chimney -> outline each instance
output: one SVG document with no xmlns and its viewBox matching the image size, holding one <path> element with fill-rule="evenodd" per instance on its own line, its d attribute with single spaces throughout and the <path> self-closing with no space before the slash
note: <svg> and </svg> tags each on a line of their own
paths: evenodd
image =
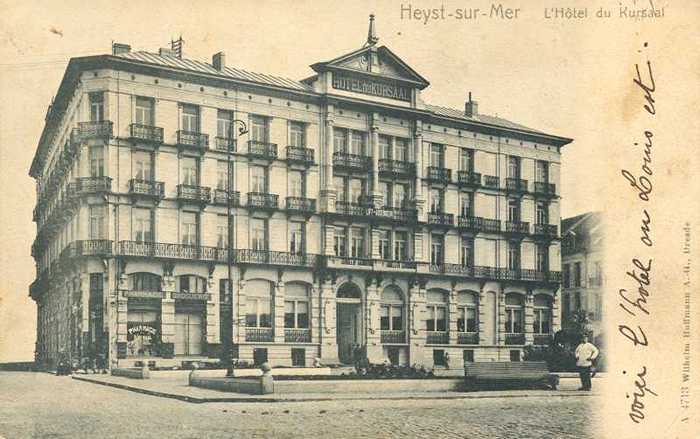
<svg viewBox="0 0 700 439">
<path fill-rule="evenodd" d="M 468 95 L 469 100 L 465 103 L 465 115 L 468 117 L 474 117 L 478 115 L 478 104 L 477 102 L 472 100 L 472 95 L 470 91 Z"/>
<path fill-rule="evenodd" d="M 129 53 L 131 50 L 131 46 L 127 44 L 121 43 L 113 43 L 112 48 L 112 54 L 115 55 L 119 55 L 125 53 Z"/>
<path fill-rule="evenodd" d="M 223 52 L 219 52 L 215 54 L 214 54 L 212 58 L 212 64 L 213 66 L 216 70 L 221 72 L 225 70 L 226 66 L 225 59 L 225 53 Z"/>
<path fill-rule="evenodd" d="M 174 51 L 172 49 L 168 48 L 160 48 L 159 51 L 159 55 L 162 56 L 176 57 L 176 55 Z"/>
</svg>

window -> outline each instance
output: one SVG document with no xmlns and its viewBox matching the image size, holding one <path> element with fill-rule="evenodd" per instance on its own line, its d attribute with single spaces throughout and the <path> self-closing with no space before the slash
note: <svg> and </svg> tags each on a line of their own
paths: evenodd
<svg viewBox="0 0 700 439">
<path fill-rule="evenodd" d="M 478 332 L 477 323 L 477 297 L 475 293 L 465 292 L 460 292 L 458 295 L 458 309 L 457 307 L 458 315 L 457 326 L 458 332 L 467 333 L 473 333 Z"/>
<path fill-rule="evenodd" d="M 549 181 L 548 162 L 537 160 L 536 163 L 536 171 L 535 178 L 537 182 L 541 182 L 546 183 Z"/>
<path fill-rule="evenodd" d="M 395 160 L 402 161 L 409 161 L 408 152 L 408 144 L 406 139 L 396 138 L 395 141 L 395 150 L 394 148 L 395 156 Z"/>
<path fill-rule="evenodd" d="M 200 130 L 199 111 L 199 107 L 192 105 L 186 104 L 182 104 L 180 108 L 181 108 L 181 129 L 182 131 L 198 133 Z"/>
<path fill-rule="evenodd" d="M 520 178 L 520 158 L 516 156 L 508 156 L 508 178 L 516 178 L 516 179 Z"/>
<path fill-rule="evenodd" d="M 233 138 L 233 112 L 225 110 L 217 110 L 217 137 L 229 139 Z"/>
<path fill-rule="evenodd" d="M 224 161 L 217 161 L 217 184 L 216 189 L 227 191 L 228 189 L 228 162 Z"/>
<path fill-rule="evenodd" d="M 570 266 L 570 264 L 564 264 L 563 267 L 563 280 L 564 288 L 568 288 L 571 287 Z"/>
<path fill-rule="evenodd" d="M 300 122 L 289 122 L 289 145 L 295 147 L 305 147 L 306 144 L 305 139 L 305 125 Z"/>
<path fill-rule="evenodd" d="M 178 276 L 179 282 L 179 292 L 186 293 L 191 293 L 202 294 L 207 292 L 206 286 L 206 279 L 203 277 L 195 275 L 182 275 Z"/>
<path fill-rule="evenodd" d="M 381 258 L 387 260 L 391 259 L 390 236 L 390 231 L 386 230 L 378 230 L 378 239 L 379 253 Z"/>
<path fill-rule="evenodd" d="M 602 285 L 602 267 L 600 261 L 594 261 L 591 270 L 592 272 L 589 279 L 590 287 L 598 287 Z"/>
<path fill-rule="evenodd" d="M 576 262 L 575 264 L 574 262 L 574 271 L 573 275 L 574 279 L 574 287 L 581 287 L 581 279 L 582 275 L 581 270 L 581 264 L 580 262 Z"/>
<path fill-rule="evenodd" d="M 534 313 L 533 330 L 534 334 L 550 334 L 551 330 L 551 299 L 547 296 L 539 294 L 541 295 L 535 295 L 533 302 L 534 302 L 533 313 Z"/>
<path fill-rule="evenodd" d="M 510 361 L 513 362 L 519 362 L 520 360 L 520 351 L 518 350 L 510 350 L 509 353 Z"/>
<path fill-rule="evenodd" d="M 408 253 L 408 233 L 404 231 L 397 231 L 394 235 L 394 256 L 395 260 L 405 261 L 409 260 Z"/>
<path fill-rule="evenodd" d="M 228 217 L 225 215 L 217 215 L 217 248 L 228 248 Z"/>
<path fill-rule="evenodd" d="M 444 236 L 439 234 L 431 234 L 431 265 L 442 265 L 444 261 L 444 256 L 443 252 L 444 244 Z"/>
<path fill-rule="evenodd" d="M 520 243 L 516 241 L 508 241 L 508 270 L 520 270 Z"/>
<path fill-rule="evenodd" d="M 545 272 L 549 270 L 549 250 L 548 245 L 544 244 L 538 244 L 536 248 L 536 267 L 539 272 Z"/>
<path fill-rule="evenodd" d="M 141 125 L 152 126 L 155 124 L 154 111 L 154 103 L 153 99 L 145 97 L 138 97 L 138 95 L 135 99 L 135 123 Z"/>
<path fill-rule="evenodd" d="M 343 153 L 348 153 L 348 140 L 347 131 L 343 129 L 335 128 L 333 133 L 334 135 L 334 152 Z"/>
<path fill-rule="evenodd" d="M 365 136 L 363 132 L 353 131 L 351 137 L 351 145 L 350 151 L 352 154 L 364 156 L 365 155 Z"/>
<path fill-rule="evenodd" d="M 538 201 L 536 207 L 536 218 L 537 224 L 544 225 L 549 224 L 548 204 L 544 201 Z"/>
<path fill-rule="evenodd" d="M 345 227 L 336 227 L 334 237 L 334 255 L 343 257 L 347 255 L 347 233 Z"/>
<path fill-rule="evenodd" d="M 252 218 L 250 221 L 251 232 L 250 239 L 250 248 L 253 250 L 267 250 L 267 223 L 265 219 Z"/>
<path fill-rule="evenodd" d="M 460 215 L 463 217 L 469 217 L 473 216 L 473 208 L 472 210 L 473 202 L 473 193 L 460 193 Z"/>
<path fill-rule="evenodd" d="M 391 140 L 388 136 L 380 135 L 379 138 L 379 159 L 392 159 L 391 148 Z"/>
<path fill-rule="evenodd" d="M 441 349 L 434 349 L 433 352 L 433 360 L 434 366 L 447 366 L 447 359 L 445 354 L 445 350 Z"/>
<path fill-rule="evenodd" d="M 127 354 L 132 357 L 152 356 L 154 352 L 159 340 L 158 329 L 161 326 L 159 320 L 160 314 L 159 310 L 137 307 L 130 303 L 130 306 L 127 313 Z"/>
<path fill-rule="evenodd" d="M 463 361 L 466 362 L 474 362 L 474 350 L 470 350 L 464 350 L 463 353 Z"/>
<path fill-rule="evenodd" d="M 152 164 L 152 160 L 151 153 L 143 151 L 133 151 L 134 171 L 134 177 L 136 180 L 149 181 L 153 181 Z"/>
<path fill-rule="evenodd" d="M 306 363 L 305 358 L 305 348 L 292 348 L 291 351 L 292 367 L 305 367 Z"/>
<path fill-rule="evenodd" d="M 256 366 L 260 366 L 268 361 L 268 352 L 267 348 L 254 348 L 253 351 L 253 357 L 254 365 Z"/>
<path fill-rule="evenodd" d="M 260 193 L 267 193 L 267 181 L 266 168 L 262 166 L 250 166 L 250 186 L 251 192 Z"/>
<path fill-rule="evenodd" d="M 250 116 L 250 127 L 251 125 L 250 134 L 250 139 L 254 141 L 261 142 L 267 142 L 269 138 L 268 125 L 268 119 L 264 117 L 260 116 Z"/>
<path fill-rule="evenodd" d="M 307 287 L 297 284 L 287 284 L 285 287 L 285 312 L 284 327 L 292 329 L 309 329 L 309 301 Z"/>
<path fill-rule="evenodd" d="M 246 294 L 246 327 L 272 328 L 271 307 L 272 287 L 270 283 L 265 281 L 252 281 L 247 283 Z"/>
<path fill-rule="evenodd" d="M 337 192 L 337 196 L 336 201 L 341 203 L 347 201 L 347 189 L 346 180 L 344 177 L 334 176 L 333 181 L 334 179 L 334 186 Z"/>
<path fill-rule="evenodd" d="M 352 227 L 351 230 L 351 252 L 350 256 L 354 258 L 365 258 L 365 229 L 358 227 Z"/>
<path fill-rule="evenodd" d="M 403 305 L 404 307 L 403 297 L 400 291 L 394 287 L 388 287 L 383 290 L 381 297 L 380 316 L 380 330 L 402 331 L 404 327 L 403 316 Z"/>
<path fill-rule="evenodd" d="M 520 222 L 520 201 L 515 198 L 508 198 L 508 222 Z"/>
<path fill-rule="evenodd" d="M 153 230 L 152 211 L 146 208 L 133 208 L 132 212 L 133 216 L 133 240 L 139 242 L 154 242 Z"/>
<path fill-rule="evenodd" d="M 406 204 L 407 195 L 408 191 L 408 185 L 402 184 L 395 184 L 394 189 L 393 206 L 397 208 L 403 208 Z"/>
<path fill-rule="evenodd" d="M 193 212 L 181 212 L 181 243 L 187 245 L 191 245 L 195 246 L 199 244 L 198 235 L 198 214 Z"/>
<path fill-rule="evenodd" d="M 444 194 L 443 190 L 436 188 L 432 188 L 430 191 L 430 213 L 443 213 L 443 208 Z"/>
<path fill-rule="evenodd" d="M 392 197 L 391 184 L 380 180 L 379 185 L 379 191 L 382 195 L 383 201 L 385 207 L 392 207 Z"/>
<path fill-rule="evenodd" d="M 101 177 L 105 175 L 104 162 L 104 147 L 100 145 L 94 145 L 90 147 L 89 151 L 90 159 L 90 177 Z"/>
<path fill-rule="evenodd" d="M 300 222 L 289 222 L 289 250 L 291 254 L 300 255 L 304 254 L 304 224 Z"/>
<path fill-rule="evenodd" d="M 139 291 L 161 291 L 161 277 L 156 274 L 144 272 L 140 272 L 138 273 L 133 273 L 129 275 L 131 282 L 131 286 L 132 290 Z"/>
<path fill-rule="evenodd" d="M 443 146 L 439 144 L 431 144 L 430 151 L 430 166 L 435 167 L 444 167 L 444 153 Z"/>
<path fill-rule="evenodd" d="M 523 317 L 524 304 L 522 296 L 514 293 L 508 293 L 505 300 L 506 304 L 506 313 L 505 332 L 509 334 L 518 334 L 523 333 L 523 323 L 524 315 Z"/>
<path fill-rule="evenodd" d="M 474 151 L 470 149 L 462 148 L 460 150 L 460 160 L 459 164 L 460 166 L 460 170 L 470 172 L 474 172 Z"/>
<path fill-rule="evenodd" d="M 576 311 L 580 311 L 582 307 L 581 294 L 581 292 L 579 291 L 575 291 L 574 296 L 574 310 Z"/>
<path fill-rule="evenodd" d="M 294 197 L 304 197 L 304 176 L 303 172 L 299 171 L 289 171 L 289 184 L 288 188 L 289 192 L 289 196 Z"/>
<path fill-rule="evenodd" d="M 473 267 L 474 255 L 474 241 L 472 237 L 466 236 L 461 237 L 460 258 L 460 263 L 462 267 Z"/>
<path fill-rule="evenodd" d="M 106 210 L 104 205 L 91 205 L 89 209 L 90 219 L 89 218 L 90 234 L 90 239 L 96 240 L 97 239 L 106 239 L 105 218 L 106 214 Z"/>
<path fill-rule="evenodd" d="M 194 186 L 198 186 L 199 182 L 199 177 L 198 160 L 193 157 L 184 157 L 181 159 L 182 167 L 182 175 L 183 179 L 182 184 L 187 185 Z"/>
<path fill-rule="evenodd" d="M 349 190 L 350 202 L 354 204 L 360 204 L 365 192 L 364 189 L 364 181 L 360 179 L 350 179 L 350 185 Z"/>
<path fill-rule="evenodd" d="M 427 294 L 427 308 L 426 331 L 447 331 L 447 294 L 441 291 L 430 290 Z"/>
<path fill-rule="evenodd" d="M 99 122 L 104 121 L 104 92 L 94 92 L 89 94 L 90 110 L 90 122 Z"/>
</svg>

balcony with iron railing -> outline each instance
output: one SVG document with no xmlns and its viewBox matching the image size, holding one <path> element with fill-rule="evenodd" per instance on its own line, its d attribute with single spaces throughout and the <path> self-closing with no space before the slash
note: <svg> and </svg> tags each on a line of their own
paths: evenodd
<svg viewBox="0 0 700 439">
<path fill-rule="evenodd" d="M 278 149 L 277 144 L 266 142 L 254 140 L 248 140 L 248 156 L 251 158 L 257 158 L 267 160 L 273 160 L 277 159 L 278 155 Z"/>
<path fill-rule="evenodd" d="M 314 150 L 310 148 L 297 146 L 286 146 L 286 158 L 287 162 L 299 164 L 307 166 L 314 164 Z"/>
<path fill-rule="evenodd" d="M 196 260 L 227 262 L 227 250 L 218 248 L 187 244 L 134 241 L 120 241 L 117 246 L 117 254 L 121 256 L 146 257 L 151 258 L 175 259 Z"/>
<path fill-rule="evenodd" d="M 406 335 L 405 331 L 401 330 L 380 330 L 380 340 L 382 344 L 406 344 Z"/>
<path fill-rule="evenodd" d="M 507 221 L 506 224 L 505 232 L 509 234 L 516 235 L 525 235 L 529 234 L 529 226 L 530 226 L 529 222 L 517 221 Z"/>
<path fill-rule="evenodd" d="M 470 231 L 476 233 L 480 232 L 489 233 L 499 233 L 501 230 L 501 222 L 500 220 L 471 216 L 458 216 L 458 227 L 465 231 Z"/>
<path fill-rule="evenodd" d="M 286 199 L 286 210 L 292 212 L 309 214 L 313 214 L 316 210 L 316 200 L 308 198 L 301 197 L 297 197 L 288 196 Z"/>
<path fill-rule="evenodd" d="M 426 337 L 426 344 L 449 344 L 449 332 L 445 331 L 428 331 Z"/>
<path fill-rule="evenodd" d="M 448 227 L 454 225 L 454 214 L 448 213 L 435 211 L 433 212 L 429 212 L 427 216 L 427 224 L 435 226 L 441 226 Z"/>
<path fill-rule="evenodd" d="M 230 152 L 237 152 L 237 144 L 236 139 L 230 137 L 226 137 L 217 136 L 215 139 L 215 147 L 217 151 Z"/>
<path fill-rule="evenodd" d="M 260 264 L 280 266 L 315 267 L 318 262 L 318 255 L 314 254 L 283 252 L 266 250 L 246 249 L 236 249 L 234 255 L 234 262 L 241 264 Z"/>
<path fill-rule="evenodd" d="M 415 223 L 417 220 L 417 210 L 415 209 L 385 206 L 380 208 L 373 209 L 373 213 L 377 218 L 402 223 Z"/>
<path fill-rule="evenodd" d="M 525 334 L 523 333 L 509 333 L 505 334 L 505 344 L 508 345 L 524 345 L 525 343 Z"/>
<path fill-rule="evenodd" d="M 177 185 L 177 199 L 181 201 L 191 202 L 200 204 L 204 204 L 209 203 L 211 196 L 211 188 L 202 186 L 182 184 Z"/>
<path fill-rule="evenodd" d="M 408 258 L 404 258 L 400 259 L 373 259 L 373 267 L 375 271 L 387 270 L 390 271 L 400 271 L 409 270 L 414 271 L 417 267 L 417 262 Z"/>
<path fill-rule="evenodd" d="M 154 126 L 132 123 L 129 127 L 129 136 L 131 140 L 155 144 L 159 144 L 163 143 L 163 128 Z"/>
<path fill-rule="evenodd" d="M 378 163 L 378 170 L 381 176 L 407 178 L 415 176 L 416 172 L 416 167 L 415 163 L 404 161 L 388 159 L 380 159 Z"/>
<path fill-rule="evenodd" d="M 113 253 L 113 241 L 104 239 L 96 239 L 92 240 L 80 240 L 71 242 L 63 251 L 61 254 L 61 258 L 68 258 L 86 256 L 111 256 Z"/>
<path fill-rule="evenodd" d="M 358 267 L 364 269 L 372 269 L 373 265 L 373 260 L 364 256 L 338 256 L 335 255 L 331 256 L 326 256 L 324 259 L 326 267 Z"/>
<path fill-rule="evenodd" d="M 546 346 L 550 345 L 553 339 L 552 335 L 550 334 L 534 334 L 533 337 L 533 344 L 536 345 L 542 346 Z"/>
<path fill-rule="evenodd" d="M 240 207 L 240 191 L 229 191 L 222 189 L 215 189 L 214 193 L 213 202 L 214 204 L 223 205 L 228 205 L 229 197 L 231 202 L 232 207 Z"/>
<path fill-rule="evenodd" d="M 542 195 L 548 197 L 552 197 L 556 196 L 556 189 L 555 184 L 552 183 L 535 181 L 534 184 L 534 193 L 538 195 Z"/>
<path fill-rule="evenodd" d="M 558 233 L 558 229 L 557 225 L 547 224 L 534 224 L 533 234 L 540 237 L 548 238 L 552 239 L 557 237 Z"/>
<path fill-rule="evenodd" d="M 99 176 L 97 177 L 81 177 L 76 179 L 69 188 L 69 191 L 77 195 L 83 195 L 107 192 L 111 192 L 111 187 L 112 177 Z"/>
<path fill-rule="evenodd" d="M 274 335 L 273 330 L 274 329 L 269 328 L 245 327 L 245 342 L 274 342 Z"/>
<path fill-rule="evenodd" d="M 462 187 L 477 187 L 481 186 L 481 174 L 476 172 L 463 170 L 464 171 L 458 171 L 458 185 Z"/>
<path fill-rule="evenodd" d="M 518 178 L 508 177 L 506 180 L 506 190 L 512 192 L 528 192 L 528 181 L 523 179 Z"/>
<path fill-rule="evenodd" d="M 476 332 L 461 332 L 457 334 L 457 343 L 461 345 L 474 345 L 479 344 L 479 334 Z"/>
<path fill-rule="evenodd" d="M 137 195 L 147 197 L 151 197 L 159 200 L 164 197 L 164 183 L 159 181 L 136 179 L 131 179 L 129 182 L 129 195 Z"/>
<path fill-rule="evenodd" d="M 373 207 L 367 203 L 363 203 L 344 201 L 336 201 L 335 206 L 335 213 L 343 215 L 359 217 L 364 217 L 372 215 Z"/>
<path fill-rule="evenodd" d="M 274 210 L 278 209 L 278 195 L 274 194 L 259 192 L 248 192 L 247 197 L 247 207 L 252 208 L 264 210 Z"/>
<path fill-rule="evenodd" d="M 487 175 L 483 175 L 482 178 L 482 186 L 486 188 L 495 189 L 499 189 L 500 187 L 500 181 L 499 177 Z"/>
<path fill-rule="evenodd" d="M 295 328 L 284 328 L 285 343 L 311 343 L 311 329 Z"/>
<path fill-rule="evenodd" d="M 101 138 L 103 139 L 112 137 L 113 129 L 112 130 L 113 125 L 111 121 L 91 121 L 87 122 L 78 122 L 77 140 L 83 140 L 95 138 Z"/>
<path fill-rule="evenodd" d="M 451 169 L 433 166 L 429 166 L 426 170 L 425 180 L 438 183 L 447 184 L 451 182 Z"/>
<path fill-rule="evenodd" d="M 371 168 L 371 157 L 339 151 L 333 153 L 333 164 L 334 168 L 342 169 L 347 171 L 356 172 L 363 172 L 368 173 Z"/>
<path fill-rule="evenodd" d="M 209 142 L 209 138 L 208 134 L 192 131 L 177 130 L 176 137 L 177 145 L 182 148 L 186 148 L 198 151 L 199 152 L 203 152 L 208 148 Z"/>
</svg>

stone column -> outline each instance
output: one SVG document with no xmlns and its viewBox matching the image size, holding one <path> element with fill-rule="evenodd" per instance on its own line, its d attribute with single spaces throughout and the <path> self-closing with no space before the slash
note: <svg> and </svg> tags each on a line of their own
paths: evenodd
<svg viewBox="0 0 700 439">
<path fill-rule="evenodd" d="M 505 297 L 504 289 L 503 285 L 499 285 L 497 294 L 498 308 L 497 337 L 498 345 L 501 346 L 505 345 L 506 320 Z"/>
<path fill-rule="evenodd" d="M 425 284 L 421 285 L 420 281 L 413 281 L 409 288 L 409 296 L 407 304 L 407 330 L 409 346 L 409 363 L 419 366 L 424 365 L 429 363 L 426 357 L 427 353 L 425 348 L 426 338 L 426 333 L 424 320 L 425 316 L 425 301 L 426 297 Z"/>
<path fill-rule="evenodd" d="M 424 171 L 423 156 L 423 145 L 422 122 L 416 120 L 413 139 L 413 155 L 416 168 L 415 191 L 416 199 L 423 199 L 422 180 Z"/>
<path fill-rule="evenodd" d="M 378 121 L 379 117 L 377 113 L 373 114 L 371 119 L 370 134 L 371 168 L 372 175 L 371 182 L 371 189 L 372 203 L 374 207 L 379 208 L 383 207 L 383 195 L 379 190 L 379 175 L 378 171 L 379 153 L 379 130 Z"/>
<path fill-rule="evenodd" d="M 320 302 L 321 311 L 320 316 L 321 320 L 320 329 L 320 351 L 322 362 L 326 364 L 335 364 L 339 363 L 337 342 L 336 335 L 336 304 L 334 286 L 331 279 L 325 279 L 321 287 Z"/>
<path fill-rule="evenodd" d="M 285 283 L 281 280 L 276 283 L 274 290 L 274 298 L 273 302 L 274 310 L 274 321 L 273 325 L 274 335 L 274 341 L 277 343 L 284 343 L 285 339 L 284 328 L 285 306 L 284 300 L 285 296 Z"/>
<path fill-rule="evenodd" d="M 534 340 L 533 326 L 534 320 L 534 312 L 533 307 L 534 297 L 532 291 L 528 291 L 525 297 L 524 312 L 524 324 L 525 344 L 532 344 Z"/>
<path fill-rule="evenodd" d="M 319 193 L 320 203 L 319 207 L 322 212 L 335 212 L 336 187 L 334 187 L 333 170 L 334 136 L 334 109 L 331 103 L 327 107 L 324 130 L 325 134 L 323 141 L 323 145 L 320 145 L 320 158 L 321 162 L 320 171 L 321 176 L 320 183 L 320 189 Z"/>
<path fill-rule="evenodd" d="M 311 342 L 320 344 L 321 340 L 322 324 L 321 314 L 322 310 L 321 305 L 321 289 L 314 283 L 311 288 L 309 300 L 310 323 L 311 333 Z"/>
<path fill-rule="evenodd" d="M 381 342 L 380 319 L 380 300 L 378 279 L 369 277 L 367 281 L 365 306 L 364 321 L 366 340 L 367 356 L 370 363 L 380 363 L 384 360 L 383 348 Z"/>
<path fill-rule="evenodd" d="M 164 296 L 161 302 L 161 327 L 162 341 L 165 343 L 174 343 L 175 339 L 175 301 L 172 297 L 172 293 L 175 292 L 175 277 L 169 274 L 165 274 L 162 279 L 162 289 Z"/>
<path fill-rule="evenodd" d="M 483 304 L 485 300 L 485 294 L 484 289 L 486 284 L 482 282 L 480 286 L 478 297 L 477 306 L 477 323 L 478 339 L 479 345 L 483 345 L 486 341 L 484 336 L 485 322 L 486 316 Z"/>
<path fill-rule="evenodd" d="M 551 334 L 553 335 L 561 329 L 561 316 L 560 303 L 559 299 L 561 294 L 561 288 L 557 288 L 559 289 L 555 292 L 552 298 L 551 306 L 552 306 L 551 310 L 552 320 Z"/>
<path fill-rule="evenodd" d="M 324 224 L 322 227 L 322 239 L 324 240 L 323 244 L 323 251 L 324 255 L 329 256 L 334 256 L 334 241 L 335 227 L 331 224 Z"/>
<path fill-rule="evenodd" d="M 122 291 L 128 290 L 128 279 L 125 273 L 120 273 L 118 280 L 118 290 L 116 294 L 118 297 L 117 312 L 116 333 L 118 342 L 127 342 L 127 337 L 128 303 L 128 299 L 122 296 Z"/>
<path fill-rule="evenodd" d="M 205 310 L 206 314 L 206 336 L 207 344 L 220 344 L 220 324 L 219 319 L 220 315 L 219 312 L 218 295 L 214 293 L 214 289 L 215 283 L 214 278 L 210 275 L 207 282 L 208 290 L 210 297 L 205 304 L 206 308 Z"/>
<path fill-rule="evenodd" d="M 245 321 L 247 309 L 245 287 L 245 280 L 240 279 L 238 283 L 237 305 L 234 309 L 233 314 L 234 325 L 233 332 L 233 339 L 236 344 L 245 342 Z"/>
<path fill-rule="evenodd" d="M 457 302 L 458 296 L 456 288 L 456 282 L 452 282 L 452 286 L 449 294 L 448 311 L 448 324 L 447 326 L 449 338 L 449 345 L 456 345 L 458 340 L 458 327 L 457 323 L 458 317 L 458 313 Z"/>
<path fill-rule="evenodd" d="M 370 257 L 373 259 L 382 259 L 382 255 L 380 253 L 379 242 L 380 234 L 380 230 L 377 228 L 372 228 L 370 231 L 371 244 L 370 253 Z"/>
</svg>

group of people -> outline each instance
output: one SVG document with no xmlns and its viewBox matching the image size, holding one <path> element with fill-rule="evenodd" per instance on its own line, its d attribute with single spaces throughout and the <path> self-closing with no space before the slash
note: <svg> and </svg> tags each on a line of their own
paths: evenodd
<svg viewBox="0 0 700 439">
<path fill-rule="evenodd" d="M 87 355 L 82 358 L 80 368 L 82 368 L 86 374 L 91 372 L 94 374 L 98 373 L 107 374 L 107 361 L 105 355 L 101 353 L 96 354 L 98 355 Z"/>
</svg>

